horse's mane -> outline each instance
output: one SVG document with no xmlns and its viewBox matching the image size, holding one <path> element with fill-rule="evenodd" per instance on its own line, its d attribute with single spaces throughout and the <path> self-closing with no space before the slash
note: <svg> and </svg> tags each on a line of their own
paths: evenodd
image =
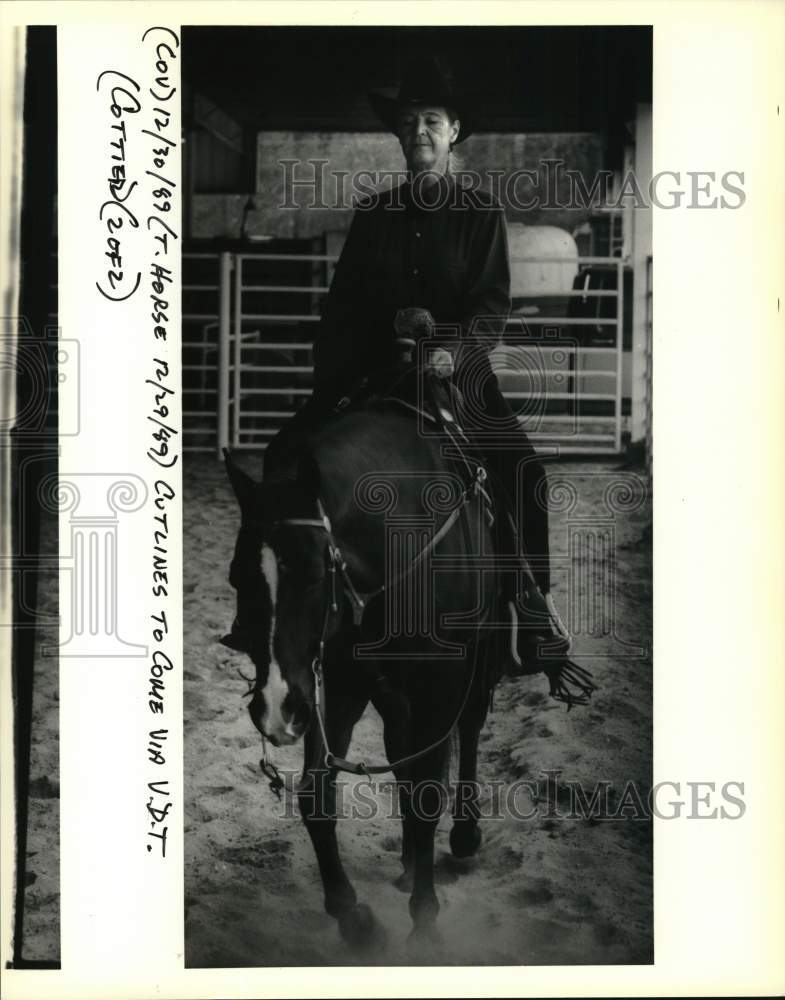
<svg viewBox="0 0 785 1000">
<path fill-rule="evenodd" d="M 388 372 L 386 379 L 380 378 L 345 409 L 327 413 L 316 423 L 297 434 L 284 461 L 277 461 L 275 468 L 265 473 L 264 484 L 275 492 L 288 491 L 307 495 L 314 504 L 328 489 L 333 472 L 341 472 L 344 480 L 353 481 L 369 471 L 405 468 L 415 455 L 410 448 L 402 449 L 400 430 L 402 425 L 411 427 L 413 435 L 417 436 L 417 418 L 415 413 L 402 407 L 387 394 L 391 381 Z M 414 404 L 416 400 L 416 388 L 408 370 L 401 376 L 400 370 L 395 381 L 396 397 Z M 424 443 L 421 461 L 433 460 L 433 453 Z"/>
</svg>

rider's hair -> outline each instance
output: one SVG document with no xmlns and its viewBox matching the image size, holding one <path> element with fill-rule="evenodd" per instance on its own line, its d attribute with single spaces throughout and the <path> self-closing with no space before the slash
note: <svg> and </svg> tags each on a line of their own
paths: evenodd
<svg viewBox="0 0 785 1000">
<path fill-rule="evenodd" d="M 464 162 L 462 157 L 455 152 L 454 144 L 451 144 L 447 163 L 447 174 L 460 174 L 464 168 Z M 445 109 L 449 120 L 451 124 L 460 118 L 453 108 L 447 107 Z"/>
</svg>

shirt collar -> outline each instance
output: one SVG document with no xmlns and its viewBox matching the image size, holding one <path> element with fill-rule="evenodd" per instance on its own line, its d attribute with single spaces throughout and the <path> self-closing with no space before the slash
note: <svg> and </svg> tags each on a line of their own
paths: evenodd
<svg viewBox="0 0 785 1000">
<path fill-rule="evenodd" d="M 416 211 L 432 211 L 436 208 L 448 206 L 450 200 L 449 196 L 455 184 L 455 179 L 451 174 L 441 175 L 432 183 L 427 186 L 417 183 L 406 182 L 401 189 L 401 195 L 402 201 L 406 208 Z"/>
</svg>

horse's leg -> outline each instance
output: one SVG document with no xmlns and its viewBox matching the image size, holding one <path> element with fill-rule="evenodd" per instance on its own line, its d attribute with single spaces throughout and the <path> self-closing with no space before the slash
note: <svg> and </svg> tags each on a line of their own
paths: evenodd
<svg viewBox="0 0 785 1000">
<path fill-rule="evenodd" d="M 434 838 L 446 796 L 443 781 L 450 747 L 446 741 L 413 763 L 409 769 L 412 791 L 407 801 L 404 816 L 404 839 L 411 853 L 413 864 L 413 885 L 409 908 L 413 923 L 412 939 L 430 942 L 440 939 L 435 924 L 440 909 L 434 886 Z M 421 733 L 426 734 L 422 742 L 428 742 L 441 736 L 416 725 L 412 727 L 421 740 Z M 441 720 L 441 724 L 449 726 L 449 721 Z"/>
<path fill-rule="evenodd" d="M 402 798 L 405 849 L 411 860 L 413 884 L 409 907 L 413 923 L 411 942 L 432 943 L 440 939 L 436 928 L 439 905 L 434 886 L 434 842 L 435 834 L 447 797 L 444 785 L 449 755 L 449 740 L 443 739 L 454 721 L 458 710 L 457 700 L 461 693 L 455 690 L 455 664 L 450 664 L 448 672 L 442 673 L 433 665 L 422 666 L 429 676 L 418 676 L 410 692 L 412 712 L 408 753 L 436 744 L 432 749 L 406 766 L 405 773 L 411 792 Z M 434 700 L 434 691 L 442 692 L 436 709 Z"/>
<path fill-rule="evenodd" d="M 406 816 L 411 806 L 411 792 L 404 779 L 399 785 L 399 807 L 402 817 L 402 838 L 401 861 L 403 872 L 394 882 L 395 887 L 401 891 L 411 894 L 414 887 L 414 841 L 412 836 L 411 825 L 406 823 Z"/>
<path fill-rule="evenodd" d="M 378 926 L 370 908 L 358 902 L 356 893 L 344 870 L 339 853 L 336 832 L 336 797 L 335 774 L 325 766 L 325 749 L 318 727 L 314 724 L 306 735 L 304 768 L 298 794 L 300 812 L 314 848 L 323 884 L 325 910 L 338 921 L 340 932 L 344 940 L 353 947 L 364 947 L 374 940 Z M 340 757 L 346 753 L 354 726 L 364 710 L 366 699 L 362 696 L 328 695 L 326 709 L 327 736 L 331 751 Z"/>
<path fill-rule="evenodd" d="M 372 700 L 382 718 L 384 727 L 383 734 L 386 756 L 391 763 L 406 756 L 410 749 L 410 731 L 411 725 L 409 700 L 400 688 L 392 696 L 389 692 L 382 698 L 373 695 Z M 413 886 L 413 844 L 405 821 L 403 829 L 401 860 L 404 871 L 393 884 L 402 891 L 411 893 Z M 395 770 L 400 813 L 402 818 L 408 813 L 409 793 L 406 768 Z"/>
<path fill-rule="evenodd" d="M 401 860 L 403 872 L 394 882 L 395 887 L 411 895 L 414 883 L 414 845 L 411 835 L 411 828 L 404 820 L 410 808 L 410 783 L 407 779 L 408 773 L 405 768 L 396 770 L 395 774 L 399 804 L 399 809 L 403 822 Z M 393 762 L 405 756 L 409 751 L 409 733 L 410 729 L 408 701 L 404 700 L 402 704 L 404 710 L 393 717 L 384 715 L 384 741 L 387 760 Z"/>
<path fill-rule="evenodd" d="M 465 858 L 474 855 L 480 847 L 482 836 L 479 824 L 479 787 L 477 781 L 477 761 L 479 737 L 483 722 L 482 716 L 470 705 L 462 715 L 459 725 L 459 770 L 453 810 L 453 824 L 449 837 L 452 854 L 458 858 Z"/>
<path fill-rule="evenodd" d="M 449 740 L 444 738 L 454 723 L 461 707 L 468 676 L 461 679 L 457 674 L 455 662 L 451 662 L 442 669 L 430 664 L 423 666 L 409 692 L 412 708 L 410 752 L 420 747 L 434 745 L 432 749 L 407 766 L 412 791 L 404 821 L 406 833 L 412 846 L 414 882 L 409 908 L 413 922 L 412 941 L 438 942 L 440 938 L 436 925 L 439 906 L 434 884 L 434 843 L 435 833 L 448 796 L 444 783 L 448 772 Z M 476 756 L 476 740 L 473 755 L 471 739 L 467 744 L 466 761 L 473 769 Z M 462 714 L 469 710 L 469 718 L 477 718 L 472 710 L 474 701 L 472 692 Z"/>
</svg>

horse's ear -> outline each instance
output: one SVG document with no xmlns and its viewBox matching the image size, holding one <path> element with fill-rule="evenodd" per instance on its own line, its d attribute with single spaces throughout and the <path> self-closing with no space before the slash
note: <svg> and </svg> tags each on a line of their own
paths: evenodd
<svg viewBox="0 0 785 1000">
<path fill-rule="evenodd" d="M 228 633 L 219 640 L 220 643 L 233 651 L 247 653 L 248 651 L 248 642 L 243 640 L 246 638 L 240 633 Z"/>
<path fill-rule="evenodd" d="M 229 450 L 224 447 L 223 451 L 228 477 L 232 486 L 242 512 L 251 512 L 255 486 L 254 480 L 236 464 Z"/>
</svg>

